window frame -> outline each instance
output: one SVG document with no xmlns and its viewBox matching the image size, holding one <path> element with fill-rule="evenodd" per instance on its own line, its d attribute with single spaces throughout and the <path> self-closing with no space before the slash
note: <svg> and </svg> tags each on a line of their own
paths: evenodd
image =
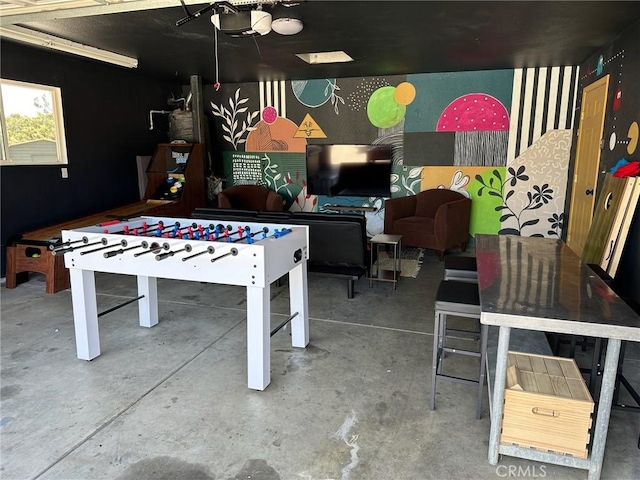
<svg viewBox="0 0 640 480">
<path fill-rule="evenodd" d="M 0 89 L 0 166 L 38 166 L 45 165 L 54 166 L 67 165 L 68 161 L 62 99 L 62 95 L 60 87 L 15 80 L 0 78 L 0 88 L 2 84 L 36 89 L 47 91 L 51 95 L 56 141 L 56 161 L 20 161 L 12 160 L 9 155 L 9 146 L 6 141 L 7 135 L 7 128 L 2 93 Z"/>
</svg>

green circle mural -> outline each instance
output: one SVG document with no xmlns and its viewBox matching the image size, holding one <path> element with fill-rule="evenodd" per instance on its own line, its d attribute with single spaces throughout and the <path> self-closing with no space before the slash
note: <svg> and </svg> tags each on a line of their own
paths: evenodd
<svg viewBox="0 0 640 480">
<path fill-rule="evenodd" d="M 379 128 L 386 128 L 395 126 L 404 118 L 406 111 L 406 106 L 398 103 L 395 98 L 395 92 L 396 88 L 391 86 L 387 86 L 379 89 L 374 92 L 369 99 L 367 106 L 367 114 L 370 121 L 373 125 Z"/>
</svg>

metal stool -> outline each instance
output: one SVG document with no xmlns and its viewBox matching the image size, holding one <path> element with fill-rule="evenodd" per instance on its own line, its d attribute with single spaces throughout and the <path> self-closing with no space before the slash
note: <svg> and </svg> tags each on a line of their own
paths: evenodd
<svg viewBox="0 0 640 480">
<path fill-rule="evenodd" d="M 475 257 L 459 255 L 447 255 L 444 260 L 445 274 L 444 280 L 453 280 L 466 282 L 477 283 L 477 263 Z"/>
<path fill-rule="evenodd" d="M 437 378 L 461 383 L 478 385 L 476 418 L 481 419 L 486 357 L 488 326 L 480 324 L 479 320 L 481 311 L 477 284 L 462 281 L 442 280 L 438 288 L 435 305 L 434 344 L 433 348 L 432 381 L 430 407 L 432 411 L 435 407 L 436 383 Z M 448 332 L 454 332 L 471 334 L 477 337 L 479 331 L 448 329 L 446 324 L 448 315 L 471 318 L 476 319 L 479 325 L 480 343 L 479 351 L 472 351 L 446 347 L 445 340 Z M 442 374 L 442 365 L 445 352 L 473 356 L 480 359 L 479 371 L 477 380 L 468 379 L 449 375 Z"/>
</svg>

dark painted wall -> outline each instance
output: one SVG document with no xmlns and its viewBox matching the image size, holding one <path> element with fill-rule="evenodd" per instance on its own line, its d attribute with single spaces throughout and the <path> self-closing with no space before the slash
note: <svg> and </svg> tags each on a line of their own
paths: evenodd
<svg viewBox="0 0 640 480">
<path fill-rule="evenodd" d="M 640 144 L 630 154 L 628 147 L 630 140 L 628 136 L 630 125 L 640 123 L 640 21 L 623 32 L 610 44 L 599 50 L 581 65 L 578 101 L 582 99 L 582 89 L 606 75 L 610 75 L 608 96 L 603 135 L 604 142 L 601 157 L 598 181 L 598 191 L 602 188 L 606 172 L 622 158 L 629 160 L 640 160 Z M 636 212 L 614 285 L 619 294 L 633 298 L 636 302 L 640 303 L 640 204 Z M 577 143 L 574 131 L 573 146 Z M 572 171 L 569 178 L 574 177 Z M 570 198 L 569 191 L 566 198 Z"/>
<path fill-rule="evenodd" d="M 621 296 L 631 298 L 640 306 L 640 203 L 636 210 L 627 241 L 614 283 L 613 287 Z"/>
<path fill-rule="evenodd" d="M 604 142 L 600 162 L 600 174 L 598 180 L 598 188 L 604 181 L 604 171 L 608 171 L 621 158 L 640 160 L 640 148 L 636 147 L 632 153 L 628 151 L 628 139 L 627 135 L 630 126 L 633 122 L 640 123 L 640 54 L 640 21 L 625 31 L 615 40 L 604 48 L 599 50 L 580 66 L 580 80 L 578 94 L 577 114 L 579 115 L 583 89 L 606 75 L 610 75 L 603 135 Z M 573 145 L 577 144 L 577 138 L 574 131 Z"/>
<path fill-rule="evenodd" d="M 136 155 L 151 155 L 157 144 L 168 140 L 166 116 L 154 116 L 154 131 L 149 131 L 149 110 L 168 109 L 166 102 L 174 87 L 179 92 L 180 86 L 144 77 L 131 70 L 69 55 L 63 55 L 1 41 L 2 78 L 61 87 L 65 125 L 69 179 L 62 179 L 60 166 L 3 166 L 1 172 L 1 270 L 4 277 L 7 239 L 11 236 L 139 200 L 137 181 Z"/>
</svg>

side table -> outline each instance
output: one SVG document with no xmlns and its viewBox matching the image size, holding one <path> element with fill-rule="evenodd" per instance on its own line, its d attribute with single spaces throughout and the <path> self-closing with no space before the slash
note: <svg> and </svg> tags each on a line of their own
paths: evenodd
<svg viewBox="0 0 640 480">
<path fill-rule="evenodd" d="M 402 235 L 377 234 L 370 239 L 369 242 L 371 248 L 370 265 L 369 278 L 371 288 L 374 281 L 382 281 L 393 282 L 393 286 L 395 291 L 398 282 L 401 270 L 400 260 L 401 244 Z M 389 245 L 393 246 L 393 270 L 379 269 L 379 249 L 381 245 Z M 374 276 L 373 269 L 374 249 L 375 247 L 376 269 Z"/>
</svg>

